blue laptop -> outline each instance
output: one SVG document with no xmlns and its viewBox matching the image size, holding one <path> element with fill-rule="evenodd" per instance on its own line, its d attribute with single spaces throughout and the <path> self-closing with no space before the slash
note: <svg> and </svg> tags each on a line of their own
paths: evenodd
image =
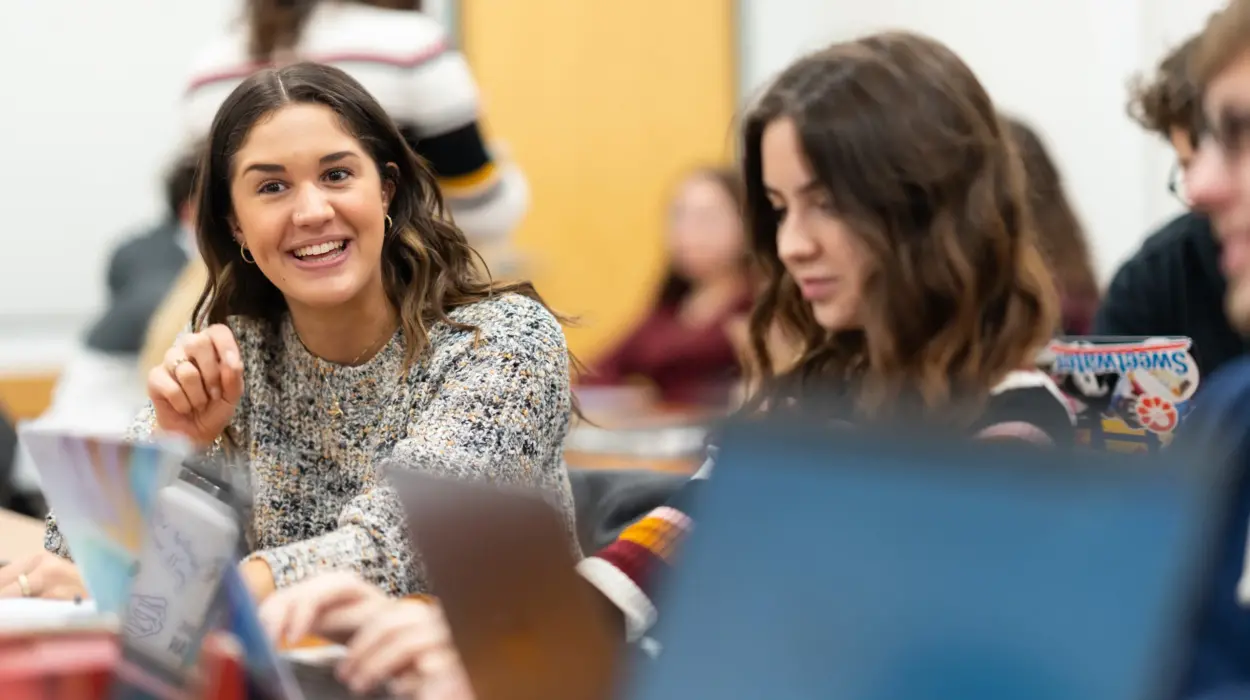
<svg viewBox="0 0 1250 700">
<path fill-rule="evenodd" d="M 696 506 L 696 526 L 670 579 L 659 593 L 660 620 L 652 635 L 663 651 L 656 660 L 635 668 L 625 696 L 634 700 L 734 699 L 941 700 L 1142 700 L 1173 697 L 1184 669 L 1197 609 L 1211 571 L 1208 546 L 1225 517 L 1230 472 L 1224 460 L 1173 450 L 1147 455 L 1043 451 L 1023 446 L 954 444 L 908 436 L 817 432 L 793 426 L 743 425 L 725 431 L 717 468 Z"/>
</svg>

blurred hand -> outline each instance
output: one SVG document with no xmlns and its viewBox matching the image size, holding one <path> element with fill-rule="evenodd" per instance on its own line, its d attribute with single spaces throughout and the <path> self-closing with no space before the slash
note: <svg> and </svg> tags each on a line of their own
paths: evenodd
<svg viewBox="0 0 1250 700">
<path fill-rule="evenodd" d="M 78 598 L 87 599 L 88 593 L 76 565 L 70 561 L 50 552 L 45 551 L 23 561 L 12 563 L 0 569 L 0 598 L 13 598 L 25 596 L 18 577 L 24 573 L 29 590 L 29 597 L 37 598 L 71 600 Z"/>
<path fill-rule="evenodd" d="M 318 636 L 339 644 L 345 644 L 372 617 L 392 602 L 383 591 L 351 573 L 331 573 L 315 577 L 273 593 L 264 600 L 259 611 L 262 624 L 271 638 L 278 642 L 295 643 L 309 636 Z"/>
<path fill-rule="evenodd" d="M 474 694 L 440 607 L 436 603 L 406 600 L 391 600 L 384 609 L 373 615 L 347 645 L 347 654 L 338 667 L 337 676 L 356 693 L 365 693 L 385 684 L 393 693 L 420 700 L 473 700 Z"/>
<path fill-rule="evenodd" d="M 315 635 L 346 646 L 347 652 L 336 674 L 356 692 L 364 692 L 385 684 L 393 694 L 418 700 L 473 700 L 473 694 L 441 610 L 435 603 L 391 599 L 382 591 L 351 573 L 333 573 L 320 576 L 274 593 L 260 607 L 262 625 L 273 639 L 290 643 Z"/>
<path fill-rule="evenodd" d="M 215 324 L 202 331 L 182 336 L 168 352 L 162 365 L 153 368 L 148 377 L 148 394 L 154 405 L 157 427 L 165 432 L 183 435 L 199 448 L 208 447 L 222 434 L 232 417 L 243 391 L 243 367 L 238 347 L 230 328 L 221 324 Z"/>
</svg>

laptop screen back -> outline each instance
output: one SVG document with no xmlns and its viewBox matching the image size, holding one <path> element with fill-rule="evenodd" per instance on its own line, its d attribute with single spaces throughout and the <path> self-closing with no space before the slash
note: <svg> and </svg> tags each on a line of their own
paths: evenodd
<svg viewBox="0 0 1250 700">
<path fill-rule="evenodd" d="M 654 636 L 664 648 L 659 660 L 635 683 L 636 698 L 837 698 L 841 700 L 949 699 L 972 700 L 1123 700 L 1162 697 L 1175 678 L 1177 642 L 1185 636 L 1210 518 L 1215 469 L 1167 469 L 1156 456 L 1050 454 L 1032 450 L 873 445 L 865 441 L 764 437 L 747 429 L 730 438 L 695 515 L 696 527 L 660 600 L 661 617 Z"/>
</svg>

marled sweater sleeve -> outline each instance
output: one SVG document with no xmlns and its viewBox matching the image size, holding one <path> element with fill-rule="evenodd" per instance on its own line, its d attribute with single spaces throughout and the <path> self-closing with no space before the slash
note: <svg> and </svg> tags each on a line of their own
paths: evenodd
<svg viewBox="0 0 1250 700">
<path fill-rule="evenodd" d="M 402 439 L 392 452 L 391 464 L 442 475 L 532 486 L 547 492 L 566 518 L 571 545 L 576 549 L 572 498 L 561 450 L 569 426 L 571 407 L 568 352 L 559 323 L 541 306 L 527 299 L 511 297 L 490 305 L 491 319 L 470 315 L 461 320 L 477 326 L 481 333 L 458 332 L 439 338 L 430 366 L 437 393 L 422 412 L 413 416 Z M 280 588 L 326 570 L 349 568 L 393 594 L 402 595 L 429 589 L 406 536 L 404 514 L 395 494 L 378 473 L 376 484 L 348 502 L 338 516 L 338 528 L 324 535 L 254 554 L 268 563 Z"/>
</svg>

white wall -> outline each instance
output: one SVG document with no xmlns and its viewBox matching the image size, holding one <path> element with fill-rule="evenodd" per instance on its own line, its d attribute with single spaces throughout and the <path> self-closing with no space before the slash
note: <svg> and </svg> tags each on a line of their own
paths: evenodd
<svg viewBox="0 0 1250 700">
<path fill-rule="evenodd" d="M 133 232 L 163 215 L 159 175 L 177 143 L 176 105 L 192 58 L 203 43 L 236 13 L 236 0 L 57 0 L 5 0 L 0 28 L 0 78 L 5 94 L 0 112 L 0 152 L 6 157 L 0 175 L 7 254 L 0 261 L 0 369 L 59 364 L 85 323 L 103 302 L 106 255 L 120 237 Z"/>
<path fill-rule="evenodd" d="M 1002 109 L 1024 118 L 1043 134 L 1063 170 L 1072 196 L 1089 232 L 1104 282 L 1149 230 L 1180 210 L 1165 188 L 1173 158 L 1164 144 L 1146 135 L 1126 117 L 1127 82 L 1134 73 L 1153 66 L 1169 47 L 1201 28 L 1210 12 L 1224 4 L 1219 0 L 879 0 L 866 3 L 832 2 L 825 0 L 742 0 L 743 87 L 753 90 L 797 55 L 827 43 L 880 29 L 901 28 L 923 32 L 947 43 L 970 64 Z"/>
</svg>

